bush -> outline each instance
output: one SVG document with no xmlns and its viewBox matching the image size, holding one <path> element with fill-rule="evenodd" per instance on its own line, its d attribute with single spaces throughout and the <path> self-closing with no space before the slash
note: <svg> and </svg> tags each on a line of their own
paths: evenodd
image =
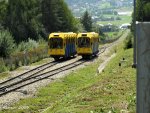
<svg viewBox="0 0 150 113">
<path fill-rule="evenodd" d="M 124 49 L 128 49 L 133 47 L 133 34 L 130 33 L 124 42 Z"/>
<path fill-rule="evenodd" d="M 4 58 L 0 58 L 0 73 L 6 71 L 7 70 L 7 66 L 6 68 L 5 63 L 3 59 Z"/>
<path fill-rule="evenodd" d="M 48 52 L 48 49 L 47 42 L 41 38 L 41 40 L 40 38 L 38 42 L 37 42 L 31 39 L 28 40 L 28 42 L 23 42 L 21 43 L 17 46 L 16 47 L 17 51 L 16 49 L 15 52 L 14 52 L 8 57 L 4 58 L 0 58 L 0 73 L 5 71 L 8 70 L 13 70 L 19 67 L 24 65 L 28 65 L 32 63 L 36 62 L 44 58 L 48 57 L 47 50 Z M 4 38 L 3 40 L 5 40 L 0 42 L 5 42 L 6 44 L 7 40 Z M 9 35 L 7 34 L 4 35 L 4 37 L 6 37 L 5 35 Z M 9 46 L 8 43 L 7 46 Z M 4 47 L 6 46 L 1 46 Z M 1 38 L 0 40 L 2 40 Z M 2 50 L 2 48 L 0 48 L 1 49 Z M 0 51 L 1 53 L 2 51 Z"/>
<path fill-rule="evenodd" d="M 0 31 L 0 57 L 4 57 L 5 58 L 10 56 L 10 55 L 14 50 L 15 45 L 14 40 L 11 34 L 9 34 L 11 33 L 5 30 L 1 30 L 3 31 Z"/>
<path fill-rule="evenodd" d="M 19 44 L 18 47 L 18 51 L 26 51 L 31 50 L 38 47 L 38 43 L 36 41 L 29 38 L 28 41 L 29 42 L 24 42 L 24 41 Z"/>
</svg>

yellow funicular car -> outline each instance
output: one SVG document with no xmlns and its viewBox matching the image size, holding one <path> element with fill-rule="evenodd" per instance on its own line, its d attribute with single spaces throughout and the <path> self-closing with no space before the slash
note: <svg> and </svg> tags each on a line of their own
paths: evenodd
<svg viewBox="0 0 150 113">
<path fill-rule="evenodd" d="M 97 54 L 99 51 L 99 34 L 94 32 L 89 32 L 87 33 L 79 33 L 77 37 L 77 54 L 82 56 L 84 58 L 91 58 L 93 56 L 97 55 Z"/>
<path fill-rule="evenodd" d="M 49 44 L 48 54 L 56 60 L 60 59 L 61 57 L 66 58 L 73 56 L 75 56 L 77 52 L 76 51 L 76 44 L 77 34 L 72 32 L 68 32 L 64 33 L 51 33 L 49 36 L 49 41 L 48 46 Z"/>
</svg>

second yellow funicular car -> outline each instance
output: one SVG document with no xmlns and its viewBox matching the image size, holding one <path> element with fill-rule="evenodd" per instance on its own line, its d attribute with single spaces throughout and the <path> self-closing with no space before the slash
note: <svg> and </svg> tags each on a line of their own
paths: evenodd
<svg viewBox="0 0 150 113">
<path fill-rule="evenodd" d="M 82 56 L 84 58 L 92 58 L 92 56 L 96 56 L 99 51 L 99 37 L 98 33 L 92 32 L 88 32 L 90 33 L 79 33 L 77 37 L 77 54 Z"/>
</svg>

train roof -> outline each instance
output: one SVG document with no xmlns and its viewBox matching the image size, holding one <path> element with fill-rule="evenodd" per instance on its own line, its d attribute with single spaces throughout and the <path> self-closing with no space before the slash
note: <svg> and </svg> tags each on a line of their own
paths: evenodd
<svg viewBox="0 0 150 113">
<path fill-rule="evenodd" d="M 94 38 L 92 37 L 98 38 L 99 36 L 99 34 L 94 32 L 90 32 L 86 33 L 79 33 L 77 37 L 85 37 Z"/>
<path fill-rule="evenodd" d="M 57 37 L 65 38 L 69 38 L 67 37 L 71 38 L 75 38 L 73 37 L 77 36 L 77 34 L 72 32 L 65 32 L 59 33 L 55 32 L 57 33 L 51 33 L 49 36 L 49 38 L 53 38 L 51 37 L 56 38 L 54 37 L 59 38 Z"/>
</svg>

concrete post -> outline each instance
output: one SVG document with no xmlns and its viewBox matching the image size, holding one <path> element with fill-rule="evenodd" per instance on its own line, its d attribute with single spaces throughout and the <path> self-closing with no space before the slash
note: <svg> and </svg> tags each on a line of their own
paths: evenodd
<svg viewBox="0 0 150 113">
<path fill-rule="evenodd" d="M 134 21 L 133 19 L 134 32 L 134 45 L 133 43 L 134 48 L 133 51 L 134 49 L 133 54 L 133 67 L 136 68 L 137 62 L 137 44 L 136 31 L 136 0 L 134 0 L 134 19 L 133 17 Z"/>
<path fill-rule="evenodd" d="M 137 113 L 150 113 L 150 22 L 140 22 L 136 24 L 137 32 L 137 62 Z"/>
</svg>

